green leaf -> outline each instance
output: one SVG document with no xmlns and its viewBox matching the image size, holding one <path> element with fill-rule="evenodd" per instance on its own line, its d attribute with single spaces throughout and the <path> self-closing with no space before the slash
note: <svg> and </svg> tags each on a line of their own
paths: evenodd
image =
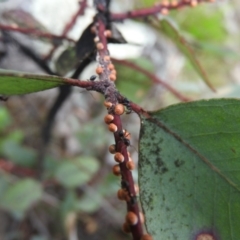
<svg viewBox="0 0 240 240">
<path fill-rule="evenodd" d="M 147 92 L 150 88 L 151 86 L 151 82 L 148 77 L 130 67 L 127 67 L 123 65 L 116 62 L 115 61 L 115 65 L 117 73 L 117 77 L 118 81 L 116 81 L 116 84 L 118 89 L 121 93 L 127 97 L 132 98 L 130 99 L 134 102 L 138 102 L 143 99 Z M 142 58 L 138 59 L 133 59 L 128 62 L 132 62 L 146 70 L 150 71 L 151 72 L 153 71 L 153 67 L 151 63 L 146 59 Z"/>
<path fill-rule="evenodd" d="M 100 207 L 102 202 L 104 201 L 103 198 L 99 192 L 95 192 L 92 190 L 89 191 L 86 187 L 86 191 L 83 197 L 78 201 L 76 205 L 76 209 L 81 210 L 79 211 L 85 212 L 92 213 L 97 211 Z"/>
<path fill-rule="evenodd" d="M 11 95 L 18 95 L 36 92 L 45 90 L 57 87 L 62 85 L 67 84 L 67 79 L 55 76 L 41 75 L 36 75 L 17 72 L 9 71 L 1 69 L 0 70 L 0 94 L 8 96 Z"/>
<path fill-rule="evenodd" d="M 76 51 L 75 47 L 69 47 L 63 51 L 60 55 L 55 64 L 57 72 L 61 75 L 65 75 L 76 66 L 79 60 L 78 59 L 76 55 Z"/>
<path fill-rule="evenodd" d="M 21 144 L 21 143 L 24 139 L 24 133 L 20 130 L 13 130 L 15 131 L 11 131 L 5 138 L 4 136 L 4 141 L 3 141 L 4 143 L 8 141 L 12 141 L 16 143 Z"/>
<path fill-rule="evenodd" d="M 134 1 L 135 3 L 136 8 L 141 8 L 152 7 L 156 1 L 154 0 L 144 0 L 140 1 Z"/>
<path fill-rule="evenodd" d="M 209 87 L 213 90 L 214 90 L 206 73 L 199 62 L 194 53 L 188 42 L 181 36 L 179 32 L 167 19 L 162 19 L 159 24 L 155 22 L 154 21 L 153 26 L 159 30 L 171 39 L 176 45 L 179 49 L 191 63 L 194 68 L 196 71 Z"/>
<path fill-rule="evenodd" d="M 182 30 L 194 37 L 197 40 L 201 42 L 206 42 L 214 44 L 221 44 L 227 39 L 228 35 L 225 25 L 225 19 L 223 11 L 221 8 L 215 7 L 214 10 L 208 4 L 204 4 L 193 9 L 191 8 L 185 8 L 181 11 L 177 11 L 174 17 Z"/>
<path fill-rule="evenodd" d="M 200 52 L 200 51 L 205 54 L 207 54 L 206 57 L 213 56 L 215 61 L 217 60 L 216 57 L 221 58 L 229 59 L 238 60 L 240 59 L 240 54 L 232 49 L 231 49 L 228 47 L 227 47 L 220 45 L 208 43 L 196 41 L 195 44 L 196 44 L 195 51 Z"/>
<path fill-rule="evenodd" d="M 64 222 L 66 218 L 69 213 L 74 212 L 76 211 L 76 207 L 78 200 L 78 198 L 74 189 L 68 189 L 64 198 L 61 203 L 60 210 L 60 214 L 63 222 Z"/>
<path fill-rule="evenodd" d="M 2 131 L 11 123 L 11 119 L 9 114 L 6 108 L 0 107 L 0 131 Z"/>
<path fill-rule="evenodd" d="M 5 208 L 14 213 L 19 213 L 21 214 L 25 212 L 32 204 L 41 199 L 42 195 L 42 188 L 40 184 L 38 182 L 31 179 L 23 179 L 25 180 L 21 180 L 14 184 L 9 187 L 0 199 L 1 199 L 1 203 L 0 204 Z"/>
<path fill-rule="evenodd" d="M 36 160 L 37 154 L 34 150 L 20 145 L 20 144 L 15 141 L 10 139 L 10 140 L 5 141 L 1 146 L 1 153 L 11 161 L 17 164 L 22 166 L 29 167 L 34 165 Z"/>
<path fill-rule="evenodd" d="M 57 168 L 55 173 L 56 179 L 66 187 L 70 188 L 77 187 L 78 187 L 84 184 L 90 180 L 93 175 L 94 174 L 95 174 L 99 167 L 99 165 L 98 161 L 94 158 L 85 156 L 71 161 L 66 161 L 62 162 L 58 168 Z"/>
<path fill-rule="evenodd" d="M 81 145 L 83 149 L 84 154 L 89 155 L 94 151 L 98 152 L 102 150 L 100 149 L 105 149 L 107 142 L 107 137 L 105 133 L 105 126 L 101 125 L 99 125 L 96 129 L 96 122 L 91 122 L 81 127 L 81 132 L 78 134 Z M 88 147 L 91 145 L 91 148 Z"/>
<path fill-rule="evenodd" d="M 240 101 L 235 99 L 216 99 L 218 100 L 200 101 L 174 105 L 156 112 L 152 112 L 148 117 L 141 116 L 142 120 L 140 135 L 139 172 L 140 197 L 145 214 L 147 229 L 154 239 L 163 240 L 170 240 L 197 239 L 198 235 L 205 233 L 214 235 L 214 239 L 235 240 L 239 238 L 240 234 L 240 159 Z"/>
<path fill-rule="evenodd" d="M 0 177 L 0 197 L 1 195 L 2 196 L 4 192 L 8 189 L 9 185 L 9 181 L 10 183 L 7 173 L 5 174 L 1 174 Z M 1 197 L 0 198 L 1 200 Z"/>
</svg>

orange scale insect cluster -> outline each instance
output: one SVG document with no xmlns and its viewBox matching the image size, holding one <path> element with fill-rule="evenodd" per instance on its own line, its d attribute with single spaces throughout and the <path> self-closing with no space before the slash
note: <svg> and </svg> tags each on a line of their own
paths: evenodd
<svg viewBox="0 0 240 240">
<path fill-rule="evenodd" d="M 152 236 L 148 234 L 144 234 L 141 238 L 141 240 L 153 240 Z"/>
<path fill-rule="evenodd" d="M 105 30 L 104 32 L 104 36 L 108 38 L 112 37 L 112 32 L 109 30 Z"/>
<path fill-rule="evenodd" d="M 178 1 L 174 0 L 172 0 L 170 4 L 172 7 L 176 7 L 178 5 Z"/>
<path fill-rule="evenodd" d="M 98 42 L 97 41 L 96 46 L 98 50 L 103 50 L 104 49 L 104 45 L 100 42 Z"/>
<path fill-rule="evenodd" d="M 96 68 L 96 73 L 99 75 L 103 73 L 103 68 L 99 66 Z"/>
<path fill-rule="evenodd" d="M 126 221 L 129 225 L 133 225 L 132 226 L 137 224 L 138 223 L 138 219 L 137 215 L 133 212 L 129 211 L 126 216 Z"/>
<path fill-rule="evenodd" d="M 171 4 L 170 3 L 168 0 L 163 0 L 161 3 L 162 6 L 167 7 Z"/>
<path fill-rule="evenodd" d="M 120 152 L 116 152 L 118 153 L 115 153 L 114 158 L 116 162 L 122 163 L 124 161 L 124 157 Z"/>
<path fill-rule="evenodd" d="M 117 104 L 114 109 L 114 113 L 117 115 L 121 115 L 125 112 L 125 108 L 123 104 Z"/>
<path fill-rule="evenodd" d="M 119 164 L 117 164 L 113 166 L 112 171 L 115 176 L 121 176 L 121 170 Z"/>
<path fill-rule="evenodd" d="M 117 127 L 114 123 L 110 123 L 108 126 L 109 131 L 115 133 L 113 132 L 117 132 L 118 128 Z"/>
</svg>

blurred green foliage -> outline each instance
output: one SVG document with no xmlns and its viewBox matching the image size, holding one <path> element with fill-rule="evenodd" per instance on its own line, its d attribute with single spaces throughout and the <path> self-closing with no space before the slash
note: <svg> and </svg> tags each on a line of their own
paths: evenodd
<svg viewBox="0 0 240 240">
<path fill-rule="evenodd" d="M 226 30 L 224 26 L 224 18 L 223 11 L 219 8 L 210 6 L 205 4 L 206 5 L 200 5 L 195 8 L 185 8 L 180 11 L 173 12 L 174 21 L 178 24 L 181 30 L 192 37 L 197 41 L 202 42 L 223 44 L 228 36 Z"/>
<path fill-rule="evenodd" d="M 121 64 L 115 64 L 115 67 L 118 74 L 117 76 L 118 80 L 116 83 L 118 90 L 125 96 L 130 99 L 134 102 L 138 102 L 144 99 L 152 84 L 151 80 L 140 72 L 128 67 Z M 128 61 L 132 62 L 131 61 L 137 65 L 150 72 L 154 72 L 154 68 L 152 64 L 149 60 L 142 58 L 138 58 L 140 59 L 132 59 Z"/>
<path fill-rule="evenodd" d="M 99 167 L 99 163 L 98 163 L 97 159 L 90 157 L 84 157 L 80 157 L 73 160 L 69 160 L 63 159 L 61 163 L 58 166 L 55 173 L 55 178 L 64 186 L 68 188 L 72 188 L 80 186 L 86 183 L 91 179 L 93 174 L 96 173 Z"/>
<path fill-rule="evenodd" d="M 27 179 L 27 178 L 18 181 L 12 184 L 8 185 L 8 187 L 1 197 L 1 206 L 6 209 L 7 209 L 13 213 L 15 217 L 22 218 L 24 217 L 24 212 L 25 214 L 26 210 L 30 208 L 32 204 L 40 200 L 41 200 L 42 194 L 42 188 L 41 184 L 36 181 L 32 179 Z"/>
<path fill-rule="evenodd" d="M 16 168 L 16 172 L 11 172 L 11 168 L 6 171 L 1 169 L 0 180 L 0 209 L 7 211 L 17 220 L 22 221 L 34 209 L 39 209 L 36 211 L 48 211 L 46 207 L 42 209 L 43 204 L 48 204 L 45 198 L 52 197 L 51 193 L 57 197 L 57 208 L 52 210 L 51 216 L 60 217 L 58 225 L 64 230 L 64 226 L 70 214 L 78 214 L 82 213 L 93 214 L 101 207 L 106 198 L 111 197 L 115 194 L 118 189 L 118 180 L 111 173 L 101 176 L 103 183 L 97 183 L 98 187 L 96 192 L 96 186 L 91 186 L 87 183 L 91 181 L 100 169 L 100 161 L 95 157 L 91 146 L 99 151 L 106 146 L 107 140 L 105 135 L 104 126 L 96 129 L 93 123 L 86 124 L 76 135 L 83 147 L 82 155 L 78 157 L 74 157 L 58 159 L 48 154 L 44 161 L 43 176 L 43 180 L 40 181 L 34 178 L 15 176 L 20 166 L 23 171 L 31 170 L 34 174 L 37 161 L 37 156 L 38 150 L 24 145 L 24 132 L 14 127 L 14 121 L 6 107 L 0 106 L 0 164 L 4 163 Z M 48 188 L 44 184 L 50 182 L 54 188 L 48 193 Z M 30 239 L 49 239 L 43 236 L 37 235 Z M 16 231 L 13 235 L 19 238 L 21 233 Z M 62 189 L 59 192 L 58 188 Z M 61 196 L 63 190 L 63 196 Z"/>
</svg>

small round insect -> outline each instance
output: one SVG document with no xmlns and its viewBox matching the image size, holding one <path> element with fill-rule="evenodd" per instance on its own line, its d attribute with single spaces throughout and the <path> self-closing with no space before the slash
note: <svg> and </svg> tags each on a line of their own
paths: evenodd
<svg viewBox="0 0 240 240">
<path fill-rule="evenodd" d="M 132 196 L 130 200 L 130 203 L 133 205 L 137 203 L 137 197 L 136 196 Z"/>
<path fill-rule="evenodd" d="M 143 234 L 140 240 L 153 240 L 152 236 L 148 234 L 144 234 L 144 236 Z"/>
<path fill-rule="evenodd" d="M 126 222 L 130 225 L 132 226 L 137 224 L 138 223 L 138 219 L 137 215 L 133 212 L 129 211 L 126 216 Z"/>
<path fill-rule="evenodd" d="M 96 73 L 99 75 L 103 73 L 103 68 L 99 66 L 96 68 Z"/>
<path fill-rule="evenodd" d="M 91 81 L 93 81 L 98 77 L 96 75 L 92 75 L 90 78 Z"/>
<path fill-rule="evenodd" d="M 110 123 L 108 126 L 109 131 L 115 133 L 113 132 L 117 132 L 117 127 L 114 123 Z"/>
<path fill-rule="evenodd" d="M 125 109 L 124 105 L 122 104 L 116 104 L 115 108 L 114 109 L 115 114 L 120 115 L 122 115 L 124 113 Z"/>
<path fill-rule="evenodd" d="M 121 180 L 121 188 L 124 189 L 128 190 L 129 188 L 129 182 L 125 180 Z"/>
<path fill-rule="evenodd" d="M 4 96 L 0 96 L 0 101 L 7 101 L 8 99 L 8 97 Z"/>
<path fill-rule="evenodd" d="M 122 103 L 127 109 L 126 114 L 128 114 L 132 113 L 131 102 L 126 98 L 124 98 L 122 102 Z"/>
<path fill-rule="evenodd" d="M 130 140 L 127 138 L 129 134 L 129 132 L 127 136 L 126 134 L 126 130 L 123 130 L 121 129 L 118 134 L 119 134 L 119 136 L 122 140 L 126 146 L 130 146 L 131 144 L 130 145 Z"/>
</svg>

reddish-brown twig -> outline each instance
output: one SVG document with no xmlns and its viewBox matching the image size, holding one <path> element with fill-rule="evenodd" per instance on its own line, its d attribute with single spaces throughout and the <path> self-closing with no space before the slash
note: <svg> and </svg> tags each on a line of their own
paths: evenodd
<svg viewBox="0 0 240 240">
<path fill-rule="evenodd" d="M 167 89 L 179 99 L 182 101 L 188 102 L 186 101 L 191 101 L 191 99 L 187 97 L 182 95 L 182 94 L 172 87 L 167 83 L 159 78 L 154 74 L 139 66 L 132 62 L 125 60 L 112 59 L 114 63 L 115 62 L 118 63 L 133 69 L 136 70 L 141 73 L 148 77 L 150 80 L 157 84 L 160 84 Z"/>
<path fill-rule="evenodd" d="M 4 25 L 0 24 L 0 30 L 9 31 L 19 32 L 19 33 L 32 35 L 36 36 L 50 39 L 55 40 L 67 40 L 71 42 L 75 42 L 74 40 L 65 36 L 54 35 L 54 34 L 49 33 L 45 32 L 37 31 L 34 29 L 28 29 L 14 26 L 8 25 Z"/>
<path fill-rule="evenodd" d="M 4 159 L 0 159 L 0 169 L 5 171 L 6 172 L 19 176 L 28 177 L 35 177 L 35 171 L 31 169 L 22 167 L 17 165 L 10 161 L 8 161 Z"/>
<path fill-rule="evenodd" d="M 83 15 L 85 10 L 87 6 L 87 1 L 85 0 L 83 0 L 79 2 L 80 6 L 78 10 L 73 16 L 69 23 L 67 24 L 66 25 L 62 33 L 62 36 L 66 36 L 68 33 L 72 28 L 75 24 L 77 19 L 80 15 Z"/>
<path fill-rule="evenodd" d="M 115 87 L 114 81 L 116 80 L 116 75 L 114 67 L 111 61 L 107 47 L 107 37 L 111 34 L 105 27 L 105 22 L 102 18 L 103 16 L 99 14 L 96 18 L 96 22 L 94 31 L 96 32 L 97 36 L 95 40 L 98 52 L 97 59 L 99 65 L 96 71 L 99 75 L 100 83 L 105 84 L 105 93 L 106 105 L 108 110 L 107 120 L 106 122 L 110 131 L 114 133 L 115 145 L 114 154 L 114 159 L 118 164 L 114 166 L 119 166 L 122 179 L 122 191 L 126 193 L 124 201 L 125 200 L 127 204 L 127 211 L 128 211 L 126 219 L 129 229 L 132 234 L 134 240 L 140 240 L 143 234 L 143 230 L 142 226 L 141 215 L 137 201 L 136 191 L 135 190 L 133 178 L 131 171 L 128 166 L 130 161 L 130 157 L 127 150 L 127 146 L 126 141 L 124 143 L 123 136 L 119 133 L 123 132 L 122 122 L 120 115 L 116 110 L 117 106 L 119 106 L 117 98 L 118 93 Z M 128 219 L 129 215 L 136 219 L 136 222 L 132 222 Z M 110 115 L 110 122 L 108 119 Z"/>
<path fill-rule="evenodd" d="M 161 3 L 157 3 L 152 7 L 130 11 L 126 13 L 112 13 L 111 16 L 111 20 L 114 21 L 121 21 L 127 19 L 142 18 L 155 15 L 160 13 L 164 15 L 166 15 L 170 10 L 174 10 L 179 9 L 183 7 L 188 7 L 186 6 L 194 7 L 201 3 L 206 2 L 212 2 L 215 0 L 191 0 L 171 1 L 171 2 L 167 0 Z"/>
<path fill-rule="evenodd" d="M 66 25 L 63 30 L 62 35 L 63 37 L 67 37 L 66 36 L 75 24 L 77 19 L 80 15 L 83 15 L 85 10 L 87 6 L 87 0 L 83 0 L 79 2 L 80 5 L 78 11 L 73 15 L 71 19 Z M 51 58 L 52 54 L 53 54 L 57 47 L 58 46 L 54 46 L 50 51 L 45 58 L 46 60 L 50 58 Z"/>
</svg>

